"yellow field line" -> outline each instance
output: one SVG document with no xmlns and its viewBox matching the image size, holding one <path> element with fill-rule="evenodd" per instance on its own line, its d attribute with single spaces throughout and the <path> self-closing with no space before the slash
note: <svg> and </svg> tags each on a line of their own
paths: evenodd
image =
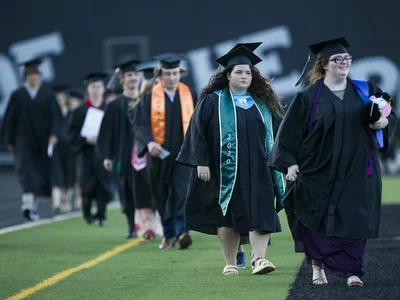
<svg viewBox="0 0 400 300">
<path fill-rule="evenodd" d="M 71 275 L 84 269 L 88 269 L 124 251 L 141 243 L 145 239 L 141 238 L 137 238 L 108 251 L 94 259 L 86 262 L 76 267 L 68 269 L 64 271 L 60 272 L 45 280 L 32 287 L 23 290 L 17 294 L 8 298 L 8 300 L 15 300 L 22 299 L 31 295 L 45 288 L 53 285 Z"/>
</svg>

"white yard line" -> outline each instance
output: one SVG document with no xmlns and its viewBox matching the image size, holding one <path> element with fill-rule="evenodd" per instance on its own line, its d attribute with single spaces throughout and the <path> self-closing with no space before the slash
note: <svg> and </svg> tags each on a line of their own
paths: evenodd
<svg viewBox="0 0 400 300">
<path fill-rule="evenodd" d="M 44 219 L 37 221 L 11 226 L 1 229 L 0 230 L 0 235 L 25 229 L 27 229 L 53 223 L 64 221 L 69 219 L 76 218 L 82 216 L 82 214 L 79 210 L 78 212 L 74 212 L 68 213 L 50 218 Z M 114 209 L 119 208 L 119 201 L 114 201 L 107 206 L 107 209 Z"/>
</svg>

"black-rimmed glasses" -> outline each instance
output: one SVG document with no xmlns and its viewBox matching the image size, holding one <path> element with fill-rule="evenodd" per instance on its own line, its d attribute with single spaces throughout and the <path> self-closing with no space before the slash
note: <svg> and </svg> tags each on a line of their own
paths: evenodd
<svg viewBox="0 0 400 300">
<path fill-rule="evenodd" d="M 347 56 L 345 57 L 339 56 L 336 57 L 332 59 L 329 59 L 329 61 L 333 61 L 337 64 L 343 64 L 345 62 L 352 62 L 353 58 L 352 56 Z"/>
</svg>

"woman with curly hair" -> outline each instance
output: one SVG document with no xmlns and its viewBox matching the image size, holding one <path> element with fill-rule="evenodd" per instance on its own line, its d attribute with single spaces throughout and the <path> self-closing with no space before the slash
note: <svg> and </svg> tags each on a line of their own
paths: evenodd
<svg viewBox="0 0 400 300">
<path fill-rule="evenodd" d="M 253 274 L 265 274 L 275 270 L 275 266 L 265 258 L 270 233 L 280 232 L 281 228 L 277 212 L 283 207 L 281 202 L 284 190 L 282 174 L 267 167 L 267 160 L 273 144 L 274 135 L 282 114 L 282 108 L 279 99 L 266 80 L 254 66 L 262 60 L 252 52 L 260 43 L 238 44 L 229 52 L 216 61 L 226 69 L 215 74 L 211 79 L 209 85 L 204 88 L 194 112 L 177 161 L 183 164 L 193 167 L 186 201 L 185 216 L 187 229 L 218 236 L 226 262 L 226 266 L 223 271 L 223 275 L 237 275 L 236 254 L 241 236 L 248 236 L 255 256 Z M 277 197 L 277 203 L 275 208 L 274 201 Z"/>
</svg>

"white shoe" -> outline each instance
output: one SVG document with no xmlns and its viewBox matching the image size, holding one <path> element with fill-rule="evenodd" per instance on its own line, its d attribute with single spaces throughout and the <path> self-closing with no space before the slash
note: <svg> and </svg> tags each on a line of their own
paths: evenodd
<svg viewBox="0 0 400 300">
<path fill-rule="evenodd" d="M 358 276 L 353 276 L 355 275 L 351 276 L 350 276 L 347 281 L 347 286 L 350 287 L 361 287 L 363 286 L 363 282 L 361 280 Z"/>
</svg>

